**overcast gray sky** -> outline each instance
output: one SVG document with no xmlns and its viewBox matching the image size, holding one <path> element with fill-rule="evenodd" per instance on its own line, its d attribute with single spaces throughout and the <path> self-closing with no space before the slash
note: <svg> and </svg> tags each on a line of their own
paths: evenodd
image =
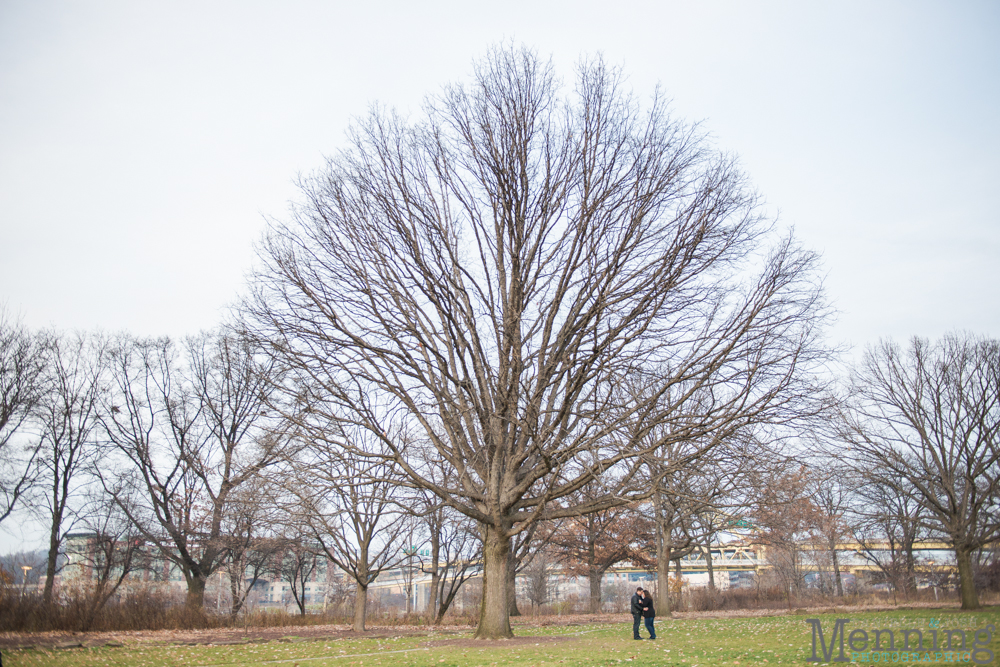
<svg viewBox="0 0 1000 667">
<path fill-rule="evenodd" d="M 294 178 L 316 168 L 341 145 L 348 122 L 377 102 L 415 113 L 424 95 L 465 77 L 490 45 L 506 39 L 535 48 L 567 75 L 580 55 L 598 52 L 624 68 L 635 91 L 644 97 L 661 83 L 680 118 L 701 121 L 720 149 L 734 152 L 783 223 L 793 225 L 804 246 L 822 252 L 828 295 L 841 314 L 830 338 L 860 348 L 883 337 L 931 336 L 959 329 L 1000 337 L 1000 2 L 979 2 L 735 2 L 449 1 L 423 2 L 189 2 L 0 0 L 0 301 L 32 325 L 180 336 L 216 325 L 242 285 L 266 216 L 282 217 L 295 194 Z"/>
</svg>

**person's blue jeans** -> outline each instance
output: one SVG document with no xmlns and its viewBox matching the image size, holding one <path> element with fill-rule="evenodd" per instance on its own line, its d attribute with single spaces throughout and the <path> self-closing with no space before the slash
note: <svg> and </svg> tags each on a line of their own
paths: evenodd
<svg viewBox="0 0 1000 667">
<path fill-rule="evenodd" d="M 645 617 L 644 620 L 645 626 L 650 635 L 650 639 L 655 639 L 656 637 L 654 627 L 654 617 Z"/>
</svg>

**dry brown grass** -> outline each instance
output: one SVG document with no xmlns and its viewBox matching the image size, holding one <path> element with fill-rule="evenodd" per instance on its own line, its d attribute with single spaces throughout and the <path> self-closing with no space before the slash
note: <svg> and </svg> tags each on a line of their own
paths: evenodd
<svg viewBox="0 0 1000 667">
<path fill-rule="evenodd" d="M 22 595 L 8 588 L 0 591 L 0 633 L 72 633 L 86 630 L 99 633 L 152 631 L 229 630 L 246 632 L 257 629 L 350 627 L 351 619 L 343 609 L 333 609 L 327 614 L 311 613 L 304 616 L 279 610 L 258 608 L 239 615 L 236 619 L 206 611 L 187 609 L 177 597 L 151 589 L 110 601 L 88 624 L 86 597 L 70 598 L 60 604 L 45 606 L 36 595 Z M 793 597 L 791 605 L 778 590 L 733 589 L 712 594 L 705 588 L 685 592 L 673 606 L 677 618 L 741 617 L 779 615 L 803 610 L 850 609 L 869 611 L 908 608 L 957 606 L 957 596 L 923 591 L 905 598 L 873 593 L 839 598 L 814 594 Z M 561 625 L 579 623 L 620 622 L 622 613 L 596 614 L 583 613 L 586 605 L 567 602 L 557 606 L 546 606 L 511 620 L 515 625 L 528 626 Z M 369 615 L 369 625 L 373 627 L 408 628 L 427 628 L 431 624 L 425 616 L 399 614 L 392 610 L 379 610 Z M 478 615 L 470 613 L 463 615 L 448 615 L 444 626 L 469 628 L 475 625 Z M 997 594 L 983 594 L 982 604 L 997 604 Z"/>
</svg>

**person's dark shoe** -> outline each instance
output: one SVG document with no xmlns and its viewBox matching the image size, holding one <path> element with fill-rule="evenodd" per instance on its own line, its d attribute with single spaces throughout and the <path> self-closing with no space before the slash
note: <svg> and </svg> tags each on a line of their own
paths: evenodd
<svg viewBox="0 0 1000 667">
<path fill-rule="evenodd" d="M 649 636 L 649 640 L 654 640 L 657 638 L 654 636 L 650 637 Z"/>
<path fill-rule="evenodd" d="M 632 639 L 636 640 L 640 640 L 643 638 L 641 637 L 637 636 Z"/>
</svg>

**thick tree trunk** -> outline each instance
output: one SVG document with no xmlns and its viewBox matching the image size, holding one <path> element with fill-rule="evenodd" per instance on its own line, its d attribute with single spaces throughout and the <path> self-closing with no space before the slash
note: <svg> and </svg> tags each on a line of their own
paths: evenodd
<svg viewBox="0 0 1000 667">
<path fill-rule="evenodd" d="M 956 547 L 956 557 L 959 575 L 959 579 L 961 606 L 962 610 L 975 610 L 980 608 L 978 597 L 974 584 L 974 580 L 972 568 L 972 549 L 965 547 Z"/>
<path fill-rule="evenodd" d="M 669 574 L 670 557 L 672 553 L 671 545 L 667 544 L 664 538 L 662 529 L 657 522 L 657 593 L 658 599 L 655 606 L 661 616 L 670 617 L 672 613 L 671 608 Z"/>
<path fill-rule="evenodd" d="M 832 539 L 830 541 L 830 549 L 836 584 L 836 589 L 838 597 L 843 597 L 844 594 L 841 575 L 836 547 L 836 541 Z"/>
<path fill-rule="evenodd" d="M 708 588 L 714 599 L 714 597 L 717 591 L 714 576 L 714 566 L 711 551 L 711 546 L 710 543 L 704 550 L 706 561 L 708 580 Z"/>
<path fill-rule="evenodd" d="M 602 598 L 601 588 L 603 573 L 592 568 L 588 573 L 590 590 L 590 612 L 595 614 L 600 613 Z"/>
<path fill-rule="evenodd" d="M 913 544 L 914 540 L 909 540 L 905 546 L 905 570 L 904 593 L 904 597 L 908 598 L 911 591 L 916 591 L 915 559 L 913 552 Z"/>
<path fill-rule="evenodd" d="M 230 619 L 235 620 L 238 616 L 244 603 L 246 596 L 242 589 L 243 583 L 239 576 L 234 570 L 229 573 L 230 585 L 230 589 L 232 600 L 230 614 Z"/>
<path fill-rule="evenodd" d="M 479 639 L 498 639 L 514 637 L 509 620 L 508 565 L 511 556 L 510 551 L 510 538 L 491 526 L 484 527 L 483 561 L 483 586 L 480 619 L 474 638 Z"/>
<path fill-rule="evenodd" d="M 432 620 L 437 618 L 440 605 L 440 599 L 442 594 L 441 577 L 436 566 L 431 575 L 431 580 L 429 586 L 429 598 L 427 608 L 427 617 Z"/>
<path fill-rule="evenodd" d="M 507 589 L 508 599 L 508 616 L 522 616 L 517 604 L 516 589 L 516 569 L 517 563 L 512 554 L 508 559 Z"/>
<path fill-rule="evenodd" d="M 355 599 L 353 625 L 353 630 L 357 632 L 365 632 L 365 628 L 367 605 L 367 594 L 368 586 L 357 581 Z"/>
<path fill-rule="evenodd" d="M 435 528 L 431 533 L 431 550 L 429 567 L 431 576 L 430 584 L 429 597 L 426 613 L 427 618 L 436 624 L 438 622 L 440 603 L 442 595 L 442 572 L 439 566 L 440 554 L 440 532 L 439 528 Z M 447 569 L 443 574 L 447 575 Z"/>
<path fill-rule="evenodd" d="M 58 554 L 60 541 L 59 534 L 61 523 L 61 513 L 53 513 L 50 535 L 50 544 L 47 561 L 46 572 L 46 580 L 43 592 L 43 605 L 49 605 L 52 601 Z"/>
<path fill-rule="evenodd" d="M 675 575 L 678 581 L 678 592 L 677 607 L 680 608 L 682 604 L 683 596 L 683 574 L 681 560 L 679 556 L 675 561 L 676 565 L 675 570 Z"/>
<path fill-rule="evenodd" d="M 187 576 L 187 584 L 186 607 L 193 610 L 202 610 L 204 606 L 204 600 L 206 584 L 206 578 L 202 576 L 194 575 Z"/>
<path fill-rule="evenodd" d="M 440 603 L 434 623 L 436 625 L 440 625 L 442 622 L 444 617 L 454 600 L 461 587 L 459 586 L 450 586 L 447 595 L 444 595 L 444 588 L 442 585 L 442 599 Z"/>
</svg>

